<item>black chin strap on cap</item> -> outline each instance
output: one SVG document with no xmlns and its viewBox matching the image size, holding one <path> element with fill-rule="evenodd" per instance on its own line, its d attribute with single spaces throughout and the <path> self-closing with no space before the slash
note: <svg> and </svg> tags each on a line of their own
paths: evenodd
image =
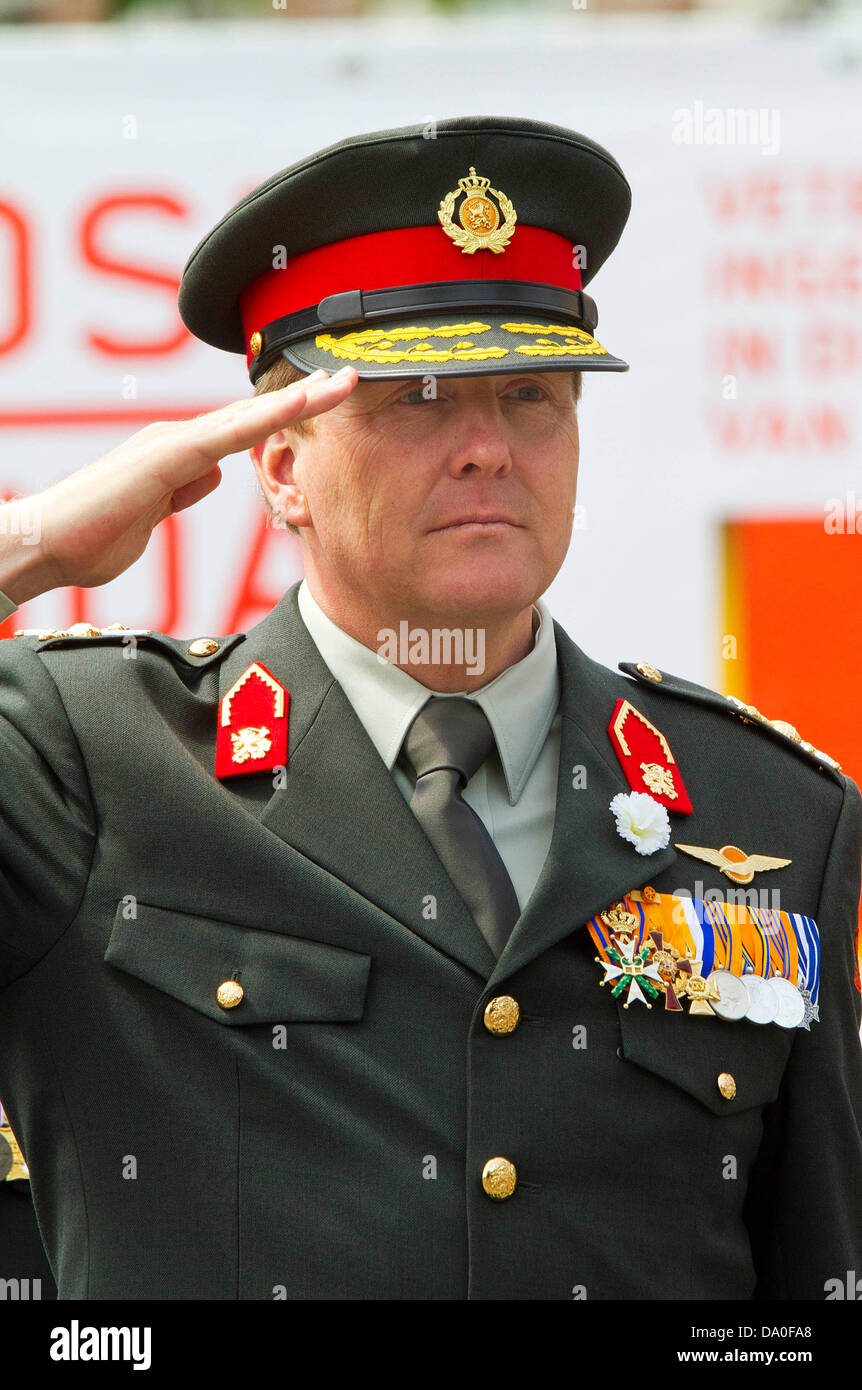
<svg viewBox="0 0 862 1390">
<path fill-rule="evenodd" d="M 596 302 L 582 291 L 565 289 L 542 283 L 499 280 L 481 280 L 452 283 L 437 282 L 369 291 L 356 289 L 327 296 L 318 304 L 274 320 L 261 330 L 262 346 L 249 371 L 252 385 L 291 342 L 334 327 L 382 322 L 395 317 L 469 311 L 529 311 L 561 318 L 592 335 L 598 323 Z"/>
</svg>

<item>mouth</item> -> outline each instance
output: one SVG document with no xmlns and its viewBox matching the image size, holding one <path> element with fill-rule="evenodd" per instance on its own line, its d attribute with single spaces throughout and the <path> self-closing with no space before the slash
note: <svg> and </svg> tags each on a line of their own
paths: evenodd
<svg viewBox="0 0 862 1390">
<path fill-rule="evenodd" d="M 432 529 L 439 532 L 456 531 L 466 533 L 501 532 L 505 529 L 517 527 L 519 524 L 501 516 L 477 517 L 472 516 L 459 519 L 442 526 Z"/>
</svg>

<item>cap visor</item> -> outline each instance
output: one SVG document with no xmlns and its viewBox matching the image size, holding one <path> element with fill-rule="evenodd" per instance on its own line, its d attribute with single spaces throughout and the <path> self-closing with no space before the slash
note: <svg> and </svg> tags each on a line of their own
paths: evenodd
<svg viewBox="0 0 862 1390">
<path fill-rule="evenodd" d="M 320 332 L 294 341 L 282 349 L 283 356 L 299 369 L 308 372 L 322 368 L 332 372 L 351 364 L 361 379 L 407 379 L 432 375 L 506 374 L 527 370 L 627 371 L 630 364 L 611 355 L 604 346 L 584 330 L 569 323 L 514 319 L 510 312 L 459 320 L 450 315 L 391 321 L 385 326 Z"/>
</svg>

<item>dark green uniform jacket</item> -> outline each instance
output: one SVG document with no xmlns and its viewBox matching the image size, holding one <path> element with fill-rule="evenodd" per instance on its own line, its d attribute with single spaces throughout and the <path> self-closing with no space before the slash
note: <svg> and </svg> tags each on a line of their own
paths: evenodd
<svg viewBox="0 0 862 1390">
<path fill-rule="evenodd" d="M 252 632 L 225 637 L 211 656 L 190 656 L 187 641 L 152 634 L 129 656 L 121 633 L 92 639 L 19 637 L 0 644 L 0 1092 L 30 1168 L 36 1214 L 62 1299 L 410 1299 L 825 1298 L 825 1282 L 862 1268 L 862 1060 L 853 946 L 862 857 L 862 806 L 857 785 L 767 725 L 744 721 L 723 696 L 666 676 L 662 684 L 593 663 L 555 623 L 562 688 L 562 746 L 553 843 L 537 887 L 497 963 L 300 618 L 294 587 Z M 754 884 L 781 889 L 781 907 L 815 919 L 823 945 L 819 1022 L 793 1029 L 622 1005 L 603 987 L 587 920 L 645 883 L 669 893 L 728 888 L 721 871 L 673 849 L 673 841 L 790 858 Z M 671 845 L 644 857 L 617 833 L 609 802 L 628 787 L 606 730 L 618 698 L 626 697 L 665 734 L 695 809 L 672 819 Z M 219 698 L 255 659 L 290 691 L 288 772 L 214 778 Z M 485 1003 L 503 993 L 519 1001 L 522 1020 L 511 1034 L 495 1037 L 482 1023 Z M 485 1161 L 500 1156 L 515 1164 L 518 1185 L 507 1200 L 492 1200 L 480 1182 Z M 227 1011 L 216 1002 L 218 985 L 238 974 L 244 1000 Z M 734 1076 L 736 1095 L 726 1099 L 716 1084 L 721 1072 Z"/>
</svg>

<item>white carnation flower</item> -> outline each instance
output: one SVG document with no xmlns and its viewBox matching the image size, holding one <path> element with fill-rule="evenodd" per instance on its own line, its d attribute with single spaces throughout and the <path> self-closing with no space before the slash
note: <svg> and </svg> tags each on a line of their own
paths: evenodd
<svg viewBox="0 0 862 1390">
<path fill-rule="evenodd" d="M 632 792 L 628 794 L 618 793 L 609 805 L 615 816 L 617 832 L 625 839 L 634 844 L 638 853 L 643 855 L 652 853 L 668 845 L 670 837 L 670 824 L 667 809 L 648 794 Z"/>
</svg>

